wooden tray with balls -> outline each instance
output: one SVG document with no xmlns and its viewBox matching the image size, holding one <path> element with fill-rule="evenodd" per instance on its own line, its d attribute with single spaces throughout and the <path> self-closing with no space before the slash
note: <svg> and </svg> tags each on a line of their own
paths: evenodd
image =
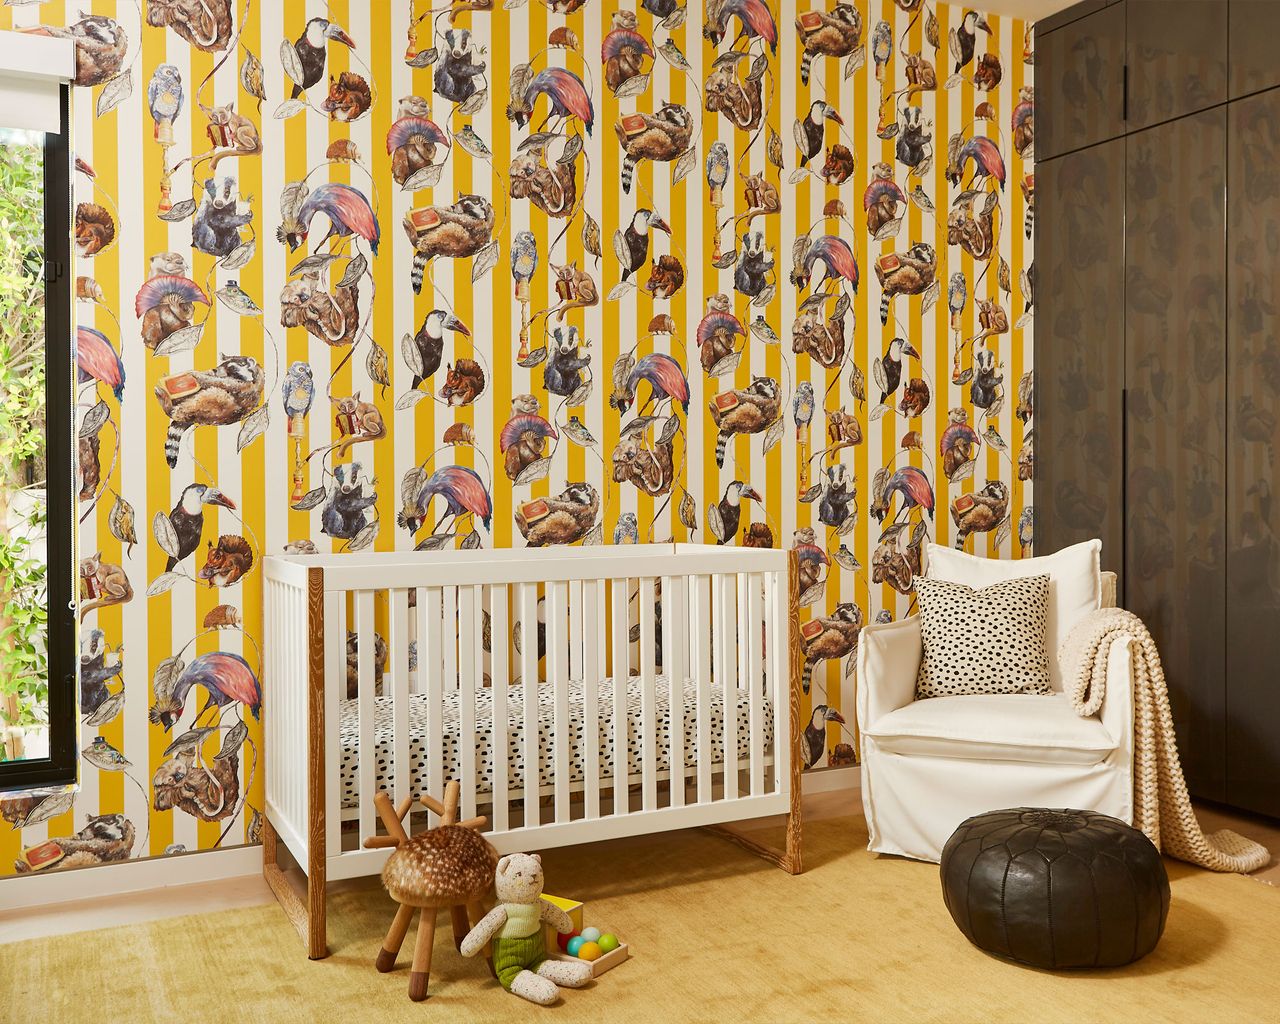
<svg viewBox="0 0 1280 1024">
<path fill-rule="evenodd" d="M 629 958 L 629 947 L 613 934 L 594 928 L 586 928 L 581 931 L 558 937 L 558 946 L 556 951 L 550 954 L 553 959 L 565 961 L 586 961 L 591 964 L 593 977 L 597 978 Z"/>
</svg>

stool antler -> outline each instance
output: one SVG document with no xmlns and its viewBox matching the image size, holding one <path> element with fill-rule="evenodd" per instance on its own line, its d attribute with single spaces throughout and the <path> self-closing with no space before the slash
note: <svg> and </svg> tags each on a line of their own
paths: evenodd
<svg viewBox="0 0 1280 1024">
<path fill-rule="evenodd" d="M 393 970 L 415 909 L 421 910 L 409 985 L 409 997 L 417 1002 L 426 998 L 437 910 L 449 907 L 455 944 L 459 948 L 473 921 L 483 914 L 481 903 L 492 887 L 498 855 L 478 832 L 488 821 L 484 815 L 456 822 L 461 784 L 452 780 L 446 788 L 443 802 L 425 794 L 404 799 L 397 808 L 387 793 L 379 791 L 373 802 L 389 835 L 369 837 L 362 844 L 368 849 L 394 848 L 381 874 L 385 889 L 400 904 L 375 965 L 383 973 Z M 437 826 L 410 837 L 402 823 L 416 801 L 441 818 Z"/>
</svg>

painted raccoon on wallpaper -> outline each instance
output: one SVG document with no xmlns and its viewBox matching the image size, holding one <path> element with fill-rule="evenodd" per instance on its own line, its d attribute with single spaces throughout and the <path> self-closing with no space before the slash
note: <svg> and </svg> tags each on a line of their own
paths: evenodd
<svg viewBox="0 0 1280 1024">
<path fill-rule="evenodd" d="M 225 425 L 239 421 L 262 404 L 265 380 L 262 368 L 253 357 L 238 355 L 225 358 L 211 371 L 194 370 L 163 378 L 153 391 L 163 411 L 171 420 L 165 445 L 166 462 L 171 469 L 176 468 L 182 436 L 194 425 Z"/>
</svg>

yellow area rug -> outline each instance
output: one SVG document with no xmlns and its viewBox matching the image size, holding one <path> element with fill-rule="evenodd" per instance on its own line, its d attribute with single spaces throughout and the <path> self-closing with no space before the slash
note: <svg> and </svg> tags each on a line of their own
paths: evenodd
<svg viewBox="0 0 1280 1024">
<path fill-rule="evenodd" d="M 691 831 L 550 851 L 543 858 L 550 891 L 585 900 L 587 923 L 615 930 L 632 946 L 633 958 L 548 1010 L 502 992 L 482 964 L 456 955 L 442 914 L 427 1002 L 413 1005 L 406 995 L 412 932 L 395 973 L 380 976 L 372 966 L 394 908 L 374 880 L 330 897 L 330 958 L 309 963 L 295 932 L 275 904 L 0 946 L 0 1019 L 199 1022 L 551 1021 L 627 1024 L 638 1021 L 852 1022 L 856 1021 L 1237 1022 L 1276 1020 L 1280 1012 L 1280 891 L 1241 876 L 1215 874 L 1167 860 L 1174 894 L 1166 933 L 1155 953 L 1125 969 L 1052 974 L 1011 965 L 975 950 L 955 929 L 942 903 L 936 866 L 869 855 L 862 818 L 838 818 L 806 825 L 807 873 L 793 878 L 709 834 Z"/>
</svg>

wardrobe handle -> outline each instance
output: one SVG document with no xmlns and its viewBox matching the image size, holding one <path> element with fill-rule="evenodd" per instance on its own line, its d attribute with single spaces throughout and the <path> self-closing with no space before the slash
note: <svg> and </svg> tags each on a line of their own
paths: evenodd
<svg viewBox="0 0 1280 1024">
<path fill-rule="evenodd" d="M 1129 66 L 1126 64 L 1122 66 L 1122 121 L 1127 123 L 1128 117 L 1129 79 Z"/>
</svg>

